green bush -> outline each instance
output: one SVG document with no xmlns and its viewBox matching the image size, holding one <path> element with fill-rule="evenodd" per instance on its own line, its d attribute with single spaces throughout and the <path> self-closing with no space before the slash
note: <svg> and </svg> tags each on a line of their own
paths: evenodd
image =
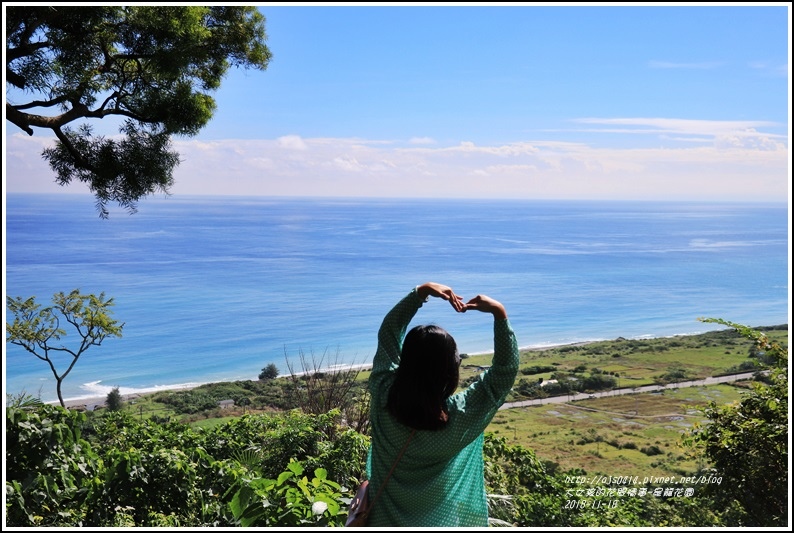
<svg viewBox="0 0 794 533">
<path fill-rule="evenodd" d="M 84 487 L 89 486 L 96 480 L 103 467 L 102 461 L 81 434 L 87 419 L 86 414 L 40 403 L 36 408 L 6 408 L 6 520 L 8 526 L 78 526 L 81 522 Z"/>
<path fill-rule="evenodd" d="M 298 461 L 290 461 L 285 470 L 275 479 L 256 478 L 239 480 L 241 487 L 236 491 L 229 504 L 236 525 L 257 527 L 334 526 L 343 526 L 348 511 L 343 505 L 340 485 L 328 478 L 326 469 L 317 468 L 311 480 L 303 475 L 304 469 Z"/>
<path fill-rule="evenodd" d="M 553 372 L 557 370 L 556 366 L 548 365 L 533 365 L 521 369 L 520 373 L 524 375 L 532 375 L 544 373 L 549 372 Z"/>
</svg>

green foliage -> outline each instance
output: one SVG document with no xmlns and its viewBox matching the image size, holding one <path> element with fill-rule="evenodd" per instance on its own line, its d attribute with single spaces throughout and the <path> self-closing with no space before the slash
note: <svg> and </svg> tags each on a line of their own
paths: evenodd
<svg viewBox="0 0 794 533">
<path fill-rule="evenodd" d="M 86 421 L 85 414 L 43 404 L 34 409 L 6 407 L 6 506 L 7 526 L 78 526 L 82 518 L 80 502 L 84 496 L 84 488 L 94 482 L 103 467 L 102 461 L 87 441 L 81 438 L 82 428 Z"/>
<path fill-rule="evenodd" d="M 135 448 L 125 449 L 114 448 L 103 458 L 107 466 L 88 503 L 88 512 L 87 523 L 99 526 L 115 516 L 116 509 L 128 509 L 130 516 L 136 525 L 151 526 L 149 515 L 169 510 L 182 512 L 196 510 L 197 469 L 193 459 L 180 449 L 157 448 L 154 452 Z M 169 486 L 171 490 L 163 490 Z"/>
<path fill-rule="evenodd" d="M 344 429 L 340 428 L 332 437 L 319 442 L 316 455 L 307 456 L 302 462 L 309 469 L 325 468 L 328 472 L 329 477 L 337 481 L 347 490 L 355 490 L 361 480 L 365 478 L 365 466 L 369 445 L 369 438 L 350 428 Z"/>
<path fill-rule="evenodd" d="M 607 484 L 576 483 L 577 476 L 588 477 L 585 471 L 550 474 L 532 451 L 520 446 L 507 445 L 505 439 L 487 433 L 484 448 L 486 488 L 489 494 L 489 514 L 497 523 L 534 528 L 565 527 L 602 527 L 625 526 L 643 527 L 662 526 L 712 526 L 720 523 L 710 508 L 702 508 L 705 500 L 694 497 L 661 499 L 653 496 L 636 496 L 624 495 L 617 497 L 606 492 Z M 593 494 L 586 493 L 589 488 Z"/>
<path fill-rule="evenodd" d="M 771 341 L 764 331 L 764 329 L 775 329 L 773 328 L 761 328 L 757 329 L 722 319 L 714 318 L 700 318 L 699 320 L 706 323 L 715 323 L 730 327 L 742 336 L 754 341 L 754 350 L 751 351 L 752 354 L 767 353 L 773 365 L 785 369 L 788 362 L 788 350 L 777 342 Z"/>
<path fill-rule="evenodd" d="M 82 294 L 78 288 L 67 294 L 60 292 L 52 297 L 53 306 L 42 308 L 33 297 L 27 299 L 7 297 L 7 307 L 14 316 L 14 322 L 6 324 L 7 337 L 6 342 L 20 346 L 39 359 L 47 363 L 56 380 L 56 390 L 61 406 L 65 406 L 61 391 L 62 382 L 71 371 L 82 354 L 91 346 L 99 346 L 107 337 L 120 337 L 124 325 L 111 318 L 112 312 L 111 307 L 115 304 L 112 298 L 106 300 L 104 292 L 97 296 L 93 294 Z M 75 348 L 70 348 L 57 342 L 66 335 L 66 331 L 60 327 L 61 321 L 72 325 L 80 339 Z M 59 372 L 56 364 L 61 357 L 65 358 L 66 369 Z"/>
<path fill-rule="evenodd" d="M 7 526 L 176 527 L 238 525 L 242 519 L 275 525 L 322 524 L 339 525 L 346 515 L 351 489 L 345 488 L 335 480 L 357 481 L 362 475 L 369 442 L 367 437 L 337 426 L 338 412 L 320 416 L 298 414 L 246 416 L 208 431 L 197 431 L 181 423 L 137 419 L 123 410 L 89 418 L 86 414 L 44 404 L 36 409 L 7 408 Z M 248 508 L 248 502 L 267 497 L 273 503 L 262 516 Z M 310 464 L 314 478 L 304 478 L 298 470 Z"/>
<path fill-rule="evenodd" d="M 343 425 L 340 410 L 308 415 L 299 411 L 264 415 L 246 415 L 203 430 L 172 421 L 139 420 L 127 411 L 105 411 L 102 415 L 69 411 L 59 407 L 21 401 L 6 410 L 6 525 L 10 527 L 282 527 L 343 525 L 354 488 L 363 476 L 370 438 Z M 625 493 L 619 496 L 595 489 L 621 488 L 613 484 L 582 482 L 589 475 L 583 470 L 560 472 L 557 464 L 540 460 L 533 451 L 488 433 L 484 445 L 485 480 L 491 524 L 538 528 L 768 526 L 786 525 L 787 397 L 785 369 L 788 353 L 769 344 L 762 350 L 782 365 L 771 373 L 769 384 L 759 384 L 734 407 L 709 406 L 711 424 L 694 430 L 690 440 L 711 459 L 713 469 L 691 474 L 721 477 L 722 483 L 695 483 L 675 485 L 695 489 L 689 497 Z M 622 487 L 652 491 L 665 484 L 636 482 Z M 590 440 L 619 448 L 632 448 L 611 438 L 608 443 L 593 432 Z"/>
<path fill-rule="evenodd" d="M 114 387 L 108 394 L 106 398 L 106 405 L 108 410 L 113 411 L 120 411 L 123 407 L 124 403 L 121 393 L 120 395 L 119 387 Z"/>
<path fill-rule="evenodd" d="M 611 375 L 600 373 L 592 373 L 591 375 L 584 378 L 581 382 L 581 391 L 593 391 L 610 390 L 616 387 L 617 383 L 617 379 Z"/>
<path fill-rule="evenodd" d="M 489 493 L 498 494 L 516 494 L 523 491 L 536 489 L 544 482 L 545 476 L 544 464 L 535 456 L 533 451 L 517 445 L 508 445 L 506 439 L 487 432 L 483 447 L 483 455 L 487 460 L 485 474 L 485 478 Z"/>
<path fill-rule="evenodd" d="M 50 129 L 58 139 L 57 145 L 42 152 L 62 186 L 76 180 L 85 182 L 95 195 L 100 216 L 107 217 L 106 203 L 114 202 L 134 212 L 137 200 L 158 191 L 168 192 L 180 156 L 171 150 L 171 135 L 194 136 L 209 122 L 217 106 L 211 95 L 232 66 L 265 70 L 272 55 L 266 46 L 265 19 L 255 6 L 31 6 L 7 6 L 4 15 L 7 39 L 6 70 L 8 84 L 31 95 L 29 100 L 6 106 L 7 120 L 32 136 L 36 127 Z M 94 136 L 87 121 L 109 117 L 122 120 L 119 139 Z M 45 115 L 55 109 L 61 109 L 60 115 Z M 79 125 L 76 130 L 68 126 L 76 121 Z"/>
<path fill-rule="evenodd" d="M 229 507 L 236 522 L 243 527 L 304 526 L 342 526 L 348 513 L 341 503 L 342 495 L 340 485 L 329 479 L 327 471 L 322 468 L 314 469 L 314 476 L 311 480 L 303 475 L 304 469 L 299 462 L 292 460 L 287 465 L 286 470 L 279 474 L 276 479 L 240 479 L 241 486 L 232 497 Z"/>
<path fill-rule="evenodd" d="M 531 399 L 548 397 L 548 393 L 545 387 L 541 387 L 541 383 L 536 380 L 529 380 L 522 378 L 520 378 L 513 388 L 512 395 L 518 398 L 527 398 Z"/>
<path fill-rule="evenodd" d="M 212 395 L 198 390 L 188 390 L 175 392 L 161 397 L 158 401 L 167 405 L 175 409 L 178 413 L 185 414 L 191 414 L 216 408 L 218 405 L 218 400 L 216 395 Z"/>
<path fill-rule="evenodd" d="M 220 400 L 233 399 L 236 405 L 243 405 L 261 409 L 288 410 L 298 406 L 295 402 L 291 401 L 293 385 L 290 380 L 282 379 L 273 379 L 264 381 L 248 380 L 229 382 L 222 382 L 207 384 L 188 390 L 160 392 L 152 396 L 153 400 L 171 407 L 179 414 L 194 414 L 213 410 L 217 408 Z"/>
<path fill-rule="evenodd" d="M 588 391 L 589 392 L 604 390 L 610 390 L 616 387 L 618 381 L 614 376 L 595 370 L 589 376 L 574 378 L 562 372 L 553 372 L 551 380 L 545 381 L 528 380 L 521 378 L 513 389 L 513 395 L 520 398 L 536 399 Z"/>
<path fill-rule="evenodd" d="M 183 424 L 140 421 L 126 412 L 111 412 L 92 418 L 49 405 L 36 410 L 6 409 L 9 449 L 6 490 L 8 526 L 166 527 L 251 526 L 274 527 L 342 525 L 355 485 L 363 473 L 369 438 L 336 424 L 339 413 L 329 413 L 322 419 L 296 412 L 285 415 L 249 415 L 209 430 L 195 430 Z M 619 506 L 607 495 L 588 496 L 589 506 L 575 509 L 566 508 L 577 485 L 569 479 L 586 472 L 551 473 L 530 449 L 507 445 L 505 440 L 487 433 L 484 448 L 485 479 L 492 524 L 526 527 L 691 526 L 731 525 L 737 506 L 718 507 L 708 493 L 689 498 L 619 497 Z M 290 446 L 302 454 L 285 459 Z"/>
<path fill-rule="evenodd" d="M 17 394 L 6 394 L 6 406 L 22 409 L 26 409 L 37 408 L 43 404 L 39 396 L 34 396 L 23 391 Z"/>
<path fill-rule="evenodd" d="M 729 326 L 744 336 L 754 340 L 759 351 L 764 352 L 775 365 L 771 372 L 767 383 L 756 382 L 737 404 L 721 406 L 712 402 L 704 411 L 710 423 L 693 428 L 686 443 L 699 449 L 712 461 L 716 475 L 730 481 L 717 487 L 710 487 L 712 495 L 719 506 L 730 511 L 730 519 L 740 526 L 787 526 L 788 494 L 782 487 L 788 487 L 788 350 L 777 343 L 770 342 L 764 332 L 719 319 L 701 319 L 705 322 L 714 322 Z"/>
<path fill-rule="evenodd" d="M 220 459 L 233 459 L 237 450 L 254 450 L 258 459 L 257 470 L 263 477 L 276 478 L 290 460 L 295 459 L 311 470 L 322 467 L 328 471 L 331 478 L 348 487 L 355 487 L 364 474 L 364 465 L 369 443 L 369 438 L 349 428 L 339 428 L 339 411 L 334 411 L 314 416 L 295 411 L 272 416 L 260 415 L 246 415 L 205 431 L 204 448 L 214 457 Z"/>
<path fill-rule="evenodd" d="M 643 447 L 640 449 L 641 453 L 642 453 L 649 456 L 662 455 L 664 452 L 656 445 L 650 445 L 652 446 Z"/>
<path fill-rule="evenodd" d="M 556 366 L 548 365 L 532 365 L 527 367 L 521 368 L 520 372 L 524 375 L 532 375 L 549 372 L 553 372 L 557 370 Z"/>
<path fill-rule="evenodd" d="M 763 367 L 761 363 L 758 359 L 749 359 L 737 365 L 732 366 L 725 371 L 725 374 L 735 374 L 747 372 L 754 372 L 762 369 Z"/>
<path fill-rule="evenodd" d="M 691 374 L 687 369 L 680 365 L 673 365 L 665 373 L 657 377 L 656 382 L 660 384 L 677 383 L 691 379 Z"/>
<path fill-rule="evenodd" d="M 526 495 L 543 493 L 547 487 L 547 478 L 543 463 L 535 456 L 534 452 L 521 446 L 510 446 L 503 437 L 498 437 L 490 433 L 486 433 L 483 448 L 485 481 L 489 507 L 489 517 L 500 523 L 513 524 L 520 522 L 516 502 Z"/>
<path fill-rule="evenodd" d="M 278 368 L 274 363 L 270 363 L 262 369 L 258 377 L 259 380 L 266 380 L 275 379 L 279 374 Z"/>
</svg>

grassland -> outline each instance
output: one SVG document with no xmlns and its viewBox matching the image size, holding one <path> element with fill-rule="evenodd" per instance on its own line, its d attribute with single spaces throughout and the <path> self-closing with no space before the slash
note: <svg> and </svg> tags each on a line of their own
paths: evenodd
<svg viewBox="0 0 794 533">
<path fill-rule="evenodd" d="M 593 473 L 615 476 L 665 476 L 693 472 L 700 466 L 691 454 L 692 450 L 682 445 L 682 440 L 688 430 L 705 420 L 700 410 L 710 401 L 725 404 L 739 399 L 742 387 L 735 385 L 715 385 L 672 389 L 659 393 L 643 393 L 592 399 L 574 403 L 554 404 L 499 411 L 488 430 L 505 438 L 511 444 L 518 444 L 535 451 L 538 457 L 564 471 L 577 468 Z"/>
<path fill-rule="evenodd" d="M 668 388 L 661 392 L 622 394 L 641 386 L 654 384 L 672 368 L 682 368 L 689 379 L 697 379 L 729 373 L 747 361 L 754 344 L 731 330 L 706 333 L 702 335 L 643 340 L 620 340 L 521 352 L 522 367 L 550 365 L 565 373 L 580 367 L 618 373 L 619 390 L 614 391 L 615 395 L 562 404 L 551 404 L 500 411 L 488 429 L 515 444 L 534 450 L 538 457 L 564 471 L 578 467 L 590 473 L 616 476 L 661 476 L 690 473 L 702 466 L 690 448 L 682 445 L 687 432 L 696 425 L 706 422 L 701 409 L 711 402 L 722 405 L 738 401 L 749 382 L 692 387 Z M 785 328 L 766 331 L 770 339 L 787 347 L 789 331 Z M 466 365 L 486 365 L 487 358 L 479 357 L 467 359 Z M 530 376 L 550 379 L 551 372 Z"/>
</svg>

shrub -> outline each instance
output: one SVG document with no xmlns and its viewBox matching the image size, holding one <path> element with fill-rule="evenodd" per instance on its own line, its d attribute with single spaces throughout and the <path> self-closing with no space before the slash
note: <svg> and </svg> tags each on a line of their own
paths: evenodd
<svg viewBox="0 0 794 533">
<path fill-rule="evenodd" d="M 277 367 L 273 362 L 264 367 L 257 378 L 264 381 L 274 379 L 280 374 Z"/>
<path fill-rule="evenodd" d="M 106 400 L 107 409 L 111 411 L 118 411 L 122 409 L 124 403 L 118 387 L 114 387 L 108 394 Z"/>
<path fill-rule="evenodd" d="M 228 506 L 237 524 L 245 527 L 302 526 L 342 526 L 347 515 L 347 509 L 343 508 L 341 488 L 339 484 L 329 479 L 325 469 L 319 468 L 314 471 L 314 477 L 310 480 L 304 475 L 304 467 L 297 461 L 290 461 L 285 470 L 275 479 L 256 478 L 240 480 L 240 486 Z"/>
<path fill-rule="evenodd" d="M 664 453 L 657 445 L 652 445 L 650 446 L 644 447 L 640 449 L 641 452 L 646 455 L 651 456 L 660 455 Z"/>
</svg>

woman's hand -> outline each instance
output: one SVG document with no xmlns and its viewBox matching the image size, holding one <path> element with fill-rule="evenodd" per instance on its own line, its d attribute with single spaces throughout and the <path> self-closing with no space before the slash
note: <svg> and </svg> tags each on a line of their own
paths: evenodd
<svg viewBox="0 0 794 533">
<path fill-rule="evenodd" d="M 503 319 L 507 318 L 506 310 L 502 304 L 496 300 L 485 295 L 478 295 L 465 304 L 465 310 L 470 310 L 468 309 L 477 310 L 483 312 L 491 313 L 495 319 Z"/>
<path fill-rule="evenodd" d="M 463 303 L 463 298 L 454 293 L 454 291 L 448 286 L 432 282 L 428 282 L 417 287 L 417 292 L 422 299 L 425 299 L 429 296 L 437 297 L 449 301 L 453 308 L 458 312 L 465 312 L 466 308 L 466 304 Z"/>
</svg>

